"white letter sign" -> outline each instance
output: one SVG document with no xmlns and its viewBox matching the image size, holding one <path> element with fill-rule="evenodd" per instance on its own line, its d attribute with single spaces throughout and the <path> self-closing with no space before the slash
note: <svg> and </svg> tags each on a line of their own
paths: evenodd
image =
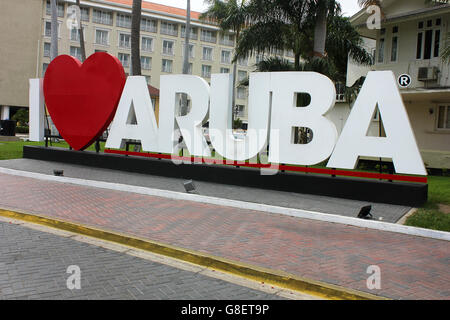
<svg viewBox="0 0 450 320">
<path fill-rule="evenodd" d="M 369 73 L 347 121 L 327 166 L 337 168 L 354 169 L 359 156 L 379 157 L 392 158 L 395 169 L 397 173 L 426 175 L 426 171 L 401 97 L 397 87 L 396 79 L 391 71 L 378 71 Z M 387 137 L 376 137 L 366 136 L 377 104 Z"/>
</svg>

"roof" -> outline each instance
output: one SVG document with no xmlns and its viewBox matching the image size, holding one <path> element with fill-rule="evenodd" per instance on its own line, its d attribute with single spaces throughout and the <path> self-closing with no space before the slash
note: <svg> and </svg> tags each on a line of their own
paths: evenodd
<svg viewBox="0 0 450 320">
<path fill-rule="evenodd" d="M 166 13 L 167 14 L 174 15 L 182 17 L 186 17 L 186 10 L 184 9 L 169 6 L 150 2 L 143 0 L 142 3 L 142 8 L 143 10 L 147 10 Z M 108 2 L 129 6 L 131 9 L 133 0 L 106 0 L 104 1 Z M 198 20 L 201 14 L 200 12 L 192 11 L 191 12 L 191 17 L 192 19 L 196 19 Z"/>
<path fill-rule="evenodd" d="M 150 85 L 148 85 L 149 92 L 151 97 L 159 97 L 160 90 Z"/>
</svg>

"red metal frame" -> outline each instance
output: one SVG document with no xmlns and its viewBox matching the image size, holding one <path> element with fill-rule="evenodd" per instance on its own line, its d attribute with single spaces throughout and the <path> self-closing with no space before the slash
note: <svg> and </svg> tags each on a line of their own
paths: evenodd
<svg viewBox="0 0 450 320">
<path fill-rule="evenodd" d="M 287 171 L 309 173 L 329 175 L 377 179 L 408 182 L 423 183 L 427 183 L 427 177 L 419 176 L 400 175 L 392 174 L 385 174 L 365 172 L 318 168 L 283 165 L 278 165 L 277 169 L 283 171 Z M 274 165 L 247 163 L 243 162 L 226 160 L 208 159 L 197 157 L 186 157 L 167 154 L 151 153 L 135 152 L 109 149 L 105 149 L 104 153 L 137 156 L 164 159 L 171 159 L 198 163 L 217 164 L 237 166 L 256 168 L 270 168 Z"/>
</svg>

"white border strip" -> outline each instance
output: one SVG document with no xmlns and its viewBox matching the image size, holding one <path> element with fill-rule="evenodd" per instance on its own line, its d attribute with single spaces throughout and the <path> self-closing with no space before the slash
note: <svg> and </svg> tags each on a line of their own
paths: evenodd
<svg viewBox="0 0 450 320">
<path fill-rule="evenodd" d="M 94 187 L 160 197 L 178 200 L 183 200 L 237 208 L 278 214 L 326 222 L 342 224 L 364 228 L 386 231 L 441 240 L 450 241 L 450 232 L 432 230 L 377 221 L 360 219 L 332 214 L 327 214 L 299 209 L 282 207 L 214 197 L 151 188 L 113 183 L 107 182 L 66 177 L 62 177 L 5 168 L 0 167 L 0 173 L 31 178 L 42 180 Z"/>
</svg>

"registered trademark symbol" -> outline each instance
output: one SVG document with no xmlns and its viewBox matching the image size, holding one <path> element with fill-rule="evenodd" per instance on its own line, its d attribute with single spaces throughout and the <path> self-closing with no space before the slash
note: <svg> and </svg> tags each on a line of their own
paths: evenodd
<svg viewBox="0 0 450 320">
<path fill-rule="evenodd" d="M 401 74 L 398 79 L 398 83 L 400 87 L 405 88 L 409 87 L 411 83 L 411 76 L 407 74 Z"/>
</svg>

